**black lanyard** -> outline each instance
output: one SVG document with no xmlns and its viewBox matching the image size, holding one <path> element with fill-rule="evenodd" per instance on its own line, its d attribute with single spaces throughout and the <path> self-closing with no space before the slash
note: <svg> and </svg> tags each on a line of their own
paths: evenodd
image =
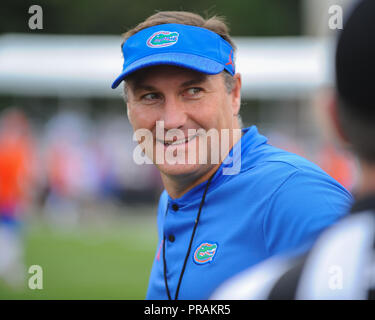
<svg viewBox="0 0 375 320">
<path fill-rule="evenodd" d="M 194 237 L 199 221 L 201 213 L 202 208 L 204 204 L 206 195 L 210 184 L 212 179 L 215 174 L 213 174 L 208 180 L 204 191 L 197 216 L 195 222 L 188 249 L 185 258 L 181 273 L 179 279 L 178 284 L 176 289 L 175 300 L 178 300 L 178 296 L 181 283 L 185 270 L 188 258 L 190 254 L 191 249 Z M 164 277 L 165 285 L 168 297 L 169 300 L 173 300 L 171 298 L 170 291 L 168 286 L 167 275 L 166 276 L 167 270 L 165 254 L 165 246 L 166 238 L 164 233 L 163 240 L 163 259 Z M 167 207 L 167 212 L 168 210 L 168 205 Z"/>
</svg>

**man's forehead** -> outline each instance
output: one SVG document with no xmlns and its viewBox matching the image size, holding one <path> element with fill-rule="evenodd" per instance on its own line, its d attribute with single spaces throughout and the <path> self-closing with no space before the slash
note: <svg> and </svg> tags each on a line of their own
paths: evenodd
<svg viewBox="0 0 375 320">
<path fill-rule="evenodd" d="M 185 82 L 204 82 L 211 76 L 194 70 L 176 66 L 166 65 L 159 65 L 145 68 L 137 71 L 133 73 L 125 79 L 127 83 L 134 87 L 136 87 L 147 83 L 148 82 L 161 77 L 177 77 L 181 82 L 182 85 Z"/>
</svg>

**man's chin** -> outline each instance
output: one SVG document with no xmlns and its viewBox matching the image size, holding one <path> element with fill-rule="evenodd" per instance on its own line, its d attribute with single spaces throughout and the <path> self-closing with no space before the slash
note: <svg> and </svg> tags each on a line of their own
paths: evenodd
<svg viewBox="0 0 375 320">
<path fill-rule="evenodd" d="M 175 177 L 176 178 L 182 178 L 185 176 L 194 177 L 194 176 L 198 177 L 202 175 L 209 170 L 211 166 L 206 164 L 207 165 L 201 164 L 170 164 L 164 163 L 166 164 L 158 164 L 157 166 L 161 173 L 171 178 Z"/>
</svg>

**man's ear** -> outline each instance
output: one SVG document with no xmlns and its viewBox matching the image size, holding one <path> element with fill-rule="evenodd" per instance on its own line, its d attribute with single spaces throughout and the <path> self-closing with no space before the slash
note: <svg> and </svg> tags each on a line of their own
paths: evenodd
<svg viewBox="0 0 375 320">
<path fill-rule="evenodd" d="M 328 108 L 328 113 L 330 125 L 331 125 L 335 134 L 340 141 L 344 146 L 346 146 L 351 143 L 350 142 L 348 138 L 342 127 L 340 119 L 339 112 L 338 107 L 339 109 L 337 95 L 333 94 L 332 94 L 329 101 Z"/>
<path fill-rule="evenodd" d="M 126 107 L 127 117 L 130 123 L 130 121 L 129 108 L 128 103 L 126 103 Z"/>
<path fill-rule="evenodd" d="M 129 105 L 128 86 L 126 82 L 124 82 L 123 91 L 123 97 L 125 104 L 127 115 L 127 117 L 130 123 L 131 123 L 130 115 L 129 110 Z"/>
<path fill-rule="evenodd" d="M 233 85 L 232 94 L 232 103 L 233 115 L 237 116 L 239 114 L 241 103 L 241 92 L 242 82 L 241 75 L 238 73 L 236 73 L 233 77 L 233 81 L 234 81 Z"/>
</svg>

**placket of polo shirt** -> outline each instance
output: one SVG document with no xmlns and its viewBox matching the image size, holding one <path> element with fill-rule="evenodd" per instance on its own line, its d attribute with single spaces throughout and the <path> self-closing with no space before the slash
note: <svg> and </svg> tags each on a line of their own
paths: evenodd
<svg viewBox="0 0 375 320">
<path fill-rule="evenodd" d="M 176 238 L 176 236 L 174 233 L 175 220 L 173 216 L 177 213 L 179 209 L 179 205 L 175 202 L 171 200 L 168 204 L 168 208 L 166 214 L 164 226 L 164 235 L 166 239 L 166 244 L 167 246 L 173 244 Z"/>
</svg>

